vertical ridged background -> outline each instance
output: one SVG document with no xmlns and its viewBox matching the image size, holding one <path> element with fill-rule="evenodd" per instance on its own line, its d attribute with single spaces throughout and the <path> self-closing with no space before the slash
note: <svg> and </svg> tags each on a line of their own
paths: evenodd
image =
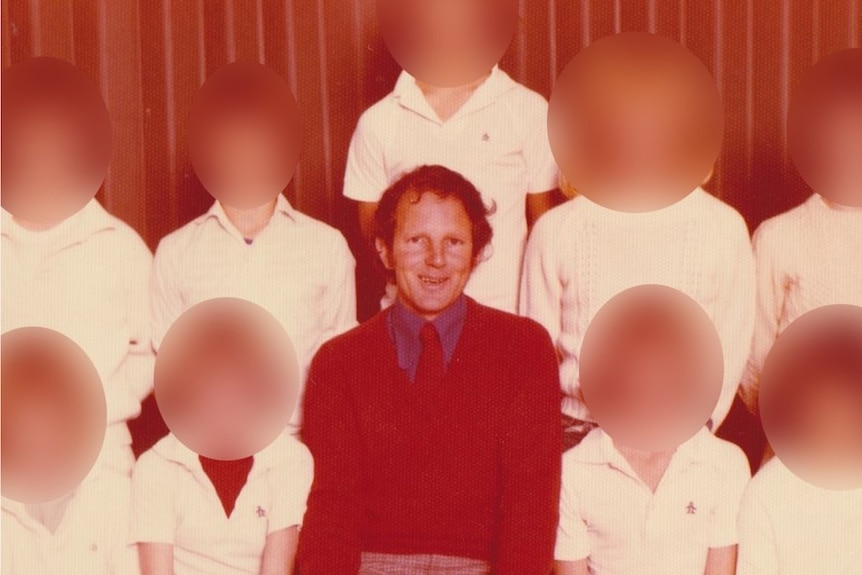
<svg viewBox="0 0 862 575">
<path fill-rule="evenodd" d="M 161 237 L 206 209 L 211 200 L 195 179 L 187 158 L 186 129 L 190 102 L 206 75 L 233 59 L 257 60 L 273 68 L 290 82 L 305 117 L 305 147 L 300 167 L 287 195 L 299 209 L 340 227 L 353 239 L 352 213 L 340 196 L 347 144 L 360 112 L 391 89 L 398 70 L 376 32 L 372 0 L 2 0 L 4 67 L 32 55 L 52 55 L 72 60 L 100 83 L 115 122 L 115 155 L 110 175 L 99 197 L 110 210 L 131 223 L 153 248 Z M 620 31 L 652 31 L 681 41 L 711 68 L 724 96 L 728 120 L 724 151 L 709 190 L 739 208 L 752 228 L 765 218 L 799 202 L 807 193 L 784 152 L 783 121 L 791 89 L 807 66 L 829 52 L 858 45 L 862 31 L 862 0 L 521 0 L 521 25 L 501 65 L 515 78 L 548 97 L 556 75 L 579 49 L 593 40 Z"/>
</svg>

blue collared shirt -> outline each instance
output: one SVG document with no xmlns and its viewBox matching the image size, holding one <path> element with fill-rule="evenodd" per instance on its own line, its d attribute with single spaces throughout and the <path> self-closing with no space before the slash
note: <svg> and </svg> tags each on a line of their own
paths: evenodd
<svg viewBox="0 0 862 575">
<path fill-rule="evenodd" d="M 411 382 L 415 380 L 416 371 L 422 349 L 420 337 L 420 331 L 426 320 L 411 311 L 396 299 L 388 316 L 389 331 L 395 345 L 399 367 L 406 371 Z M 447 367 L 452 358 L 466 318 L 467 308 L 466 297 L 462 294 L 450 307 L 445 310 L 436 318 L 432 322 L 440 338 Z"/>
</svg>

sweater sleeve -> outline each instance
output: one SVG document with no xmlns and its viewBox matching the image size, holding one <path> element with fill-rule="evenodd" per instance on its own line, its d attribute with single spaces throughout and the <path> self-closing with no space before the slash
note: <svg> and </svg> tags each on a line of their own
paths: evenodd
<svg viewBox="0 0 862 575">
<path fill-rule="evenodd" d="M 756 409 L 760 374 L 766 357 L 778 335 L 780 325 L 783 319 L 786 290 L 786 278 L 780 262 L 781 249 L 777 246 L 770 226 L 768 222 L 759 227 L 753 237 L 753 244 L 757 278 L 756 313 L 754 335 L 751 348 L 751 352 L 741 384 L 741 396 L 752 411 Z"/>
<path fill-rule="evenodd" d="M 724 353 L 724 374 L 721 394 L 712 414 L 712 431 L 718 430 L 728 413 L 739 386 L 751 348 L 751 344 L 754 327 L 755 301 L 755 267 L 751 244 L 744 219 L 740 216 L 735 219 L 733 227 L 729 229 L 726 237 L 729 244 L 723 249 L 720 272 L 715 276 L 719 282 L 714 321 Z"/>
<path fill-rule="evenodd" d="M 299 541 L 297 562 L 302 575 L 356 575 L 360 565 L 360 524 L 359 488 L 361 472 L 361 450 L 357 444 L 360 439 L 357 423 L 344 387 L 345 375 L 340 368 L 346 361 L 327 343 L 321 349 L 312 362 L 304 399 L 304 417 L 301 436 L 314 458 L 315 470 Z"/>
<path fill-rule="evenodd" d="M 561 471 L 561 430 L 559 420 L 561 396 L 557 363 L 553 347 L 547 333 L 530 321 L 512 352 L 513 356 L 519 357 L 512 376 L 518 384 L 518 392 L 509 405 L 510 410 L 501 444 L 502 491 L 494 575 L 548 575 L 552 566 L 554 544 L 559 518 L 560 477 Z"/>
</svg>

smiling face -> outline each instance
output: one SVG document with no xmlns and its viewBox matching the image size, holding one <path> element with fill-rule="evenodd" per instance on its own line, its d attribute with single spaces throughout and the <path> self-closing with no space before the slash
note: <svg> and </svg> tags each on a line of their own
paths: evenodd
<svg viewBox="0 0 862 575">
<path fill-rule="evenodd" d="M 462 293 L 473 269 L 473 246 L 471 221 L 461 201 L 451 196 L 443 198 L 429 192 L 418 195 L 414 192 L 408 192 L 401 197 L 396 210 L 396 225 L 391 247 L 387 246 L 382 240 L 378 240 L 378 248 L 383 264 L 394 272 L 400 302 L 412 311 L 430 321 L 452 305 Z"/>
</svg>

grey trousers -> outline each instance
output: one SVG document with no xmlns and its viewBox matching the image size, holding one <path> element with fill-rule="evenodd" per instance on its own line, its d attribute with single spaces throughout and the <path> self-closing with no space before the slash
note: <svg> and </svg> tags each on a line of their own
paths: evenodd
<svg viewBox="0 0 862 575">
<path fill-rule="evenodd" d="M 491 567 L 486 561 L 468 558 L 428 554 L 410 555 L 401 555 L 377 553 L 362 553 L 361 564 L 358 575 L 490 575 Z"/>
</svg>

